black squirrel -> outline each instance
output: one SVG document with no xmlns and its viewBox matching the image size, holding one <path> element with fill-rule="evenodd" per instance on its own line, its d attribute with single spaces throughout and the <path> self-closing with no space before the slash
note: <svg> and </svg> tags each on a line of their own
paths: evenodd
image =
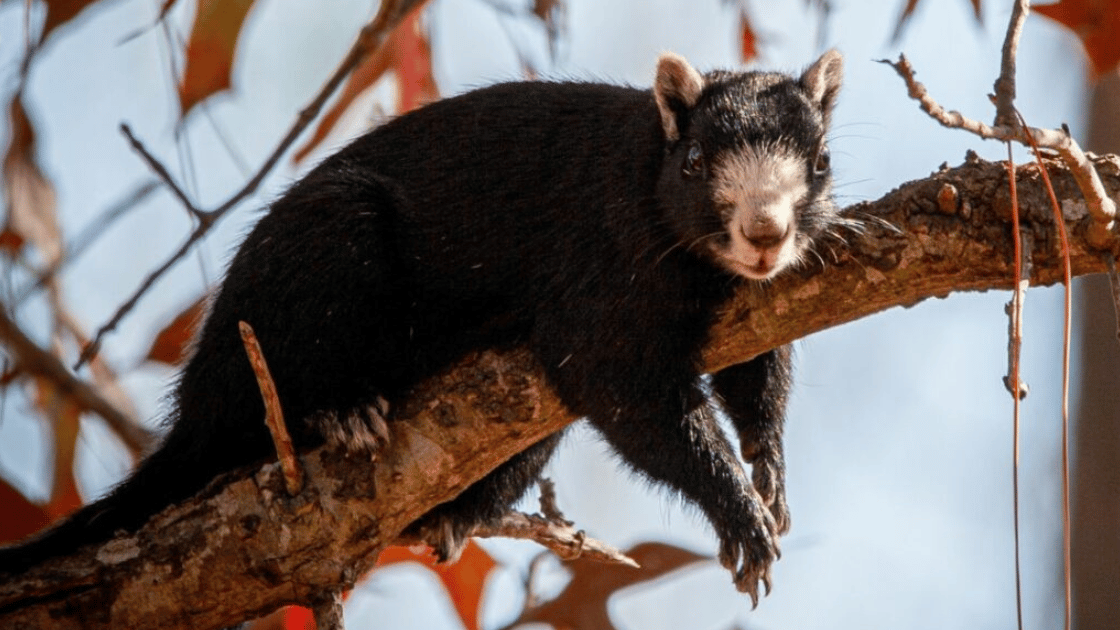
<svg viewBox="0 0 1120 630">
<path fill-rule="evenodd" d="M 759 580 L 769 589 L 769 567 L 778 554 L 777 537 L 789 528 L 781 436 L 791 376 L 788 346 L 712 375 L 711 391 L 739 433 L 742 454 L 753 466 L 753 485 L 716 420 L 700 377 L 700 355 L 718 311 L 741 278 L 762 282 L 802 260 L 816 238 L 842 221 L 833 202 L 826 132 L 842 75 L 842 56 L 830 50 L 798 77 L 768 72 L 698 72 L 677 54 L 662 55 L 652 91 L 594 83 L 522 82 L 499 84 L 436 102 L 387 122 L 326 159 L 271 205 L 236 253 L 176 387 L 166 440 L 116 489 L 30 541 L 0 550 L 0 575 L 18 573 L 41 561 L 108 538 L 118 530 L 135 531 L 160 509 L 190 497 L 221 472 L 273 456 L 259 391 L 238 334 L 239 319 L 253 326 L 264 349 L 296 446 L 312 447 L 330 438 L 368 443 L 412 386 L 476 349 L 527 346 L 541 363 L 550 385 L 572 411 L 587 418 L 628 465 L 700 507 L 720 539 L 719 559 L 756 601 Z M 412 526 L 430 539 L 442 559 L 455 558 L 471 528 L 506 512 L 535 481 L 560 439 L 555 434 L 532 446 Z"/>
</svg>

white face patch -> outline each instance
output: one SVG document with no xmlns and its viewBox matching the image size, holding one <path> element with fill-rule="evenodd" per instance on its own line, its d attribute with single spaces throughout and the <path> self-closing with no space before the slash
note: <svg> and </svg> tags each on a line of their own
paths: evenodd
<svg viewBox="0 0 1120 630">
<path fill-rule="evenodd" d="M 721 156 L 713 171 L 713 197 L 730 239 L 711 246 L 716 259 L 729 271 L 748 278 L 762 280 L 770 278 L 800 259 L 805 240 L 798 235 L 796 208 L 808 193 L 806 166 L 804 160 L 788 151 L 769 147 L 748 147 L 741 151 Z"/>
</svg>

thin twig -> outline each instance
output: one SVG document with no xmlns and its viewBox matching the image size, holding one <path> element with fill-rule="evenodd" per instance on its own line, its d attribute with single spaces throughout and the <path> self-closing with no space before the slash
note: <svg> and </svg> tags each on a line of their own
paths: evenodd
<svg viewBox="0 0 1120 630">
<path fill-rule="evenodd" d="M 639 566 L 635 561 L 616 548 L 604 542 L 587 536 L 583 530 L 576 529 L 572 523 L 563 519 L 553 520 L 540 515 L 509 511 L 496 522 L 476 526 L 467 533 L 470 537 L 485 538 L 499 537 L 534 541 L 562 559 L 569 560 L 582 557 L 601 562 Z M 390 544 L 401 546 L 410 546 L 429 542 L 411 534 L 403 534 Z"/>
<path fill-rule="evenodd" d="M 1115 239 L 1111 231 L 1115 227 L 1116 205 L 1106 193 L 1097 173 L 1081 148 L 1071 136 L 1063 130 L 1038 129 L 1016 124 L 991 126 L 965 116 L 954 110 L 947 110 L 932 98 L 923 84 L 915 79 L 914 70 L 904 55 L 900 55 L 898 61 L 879 60 L 895 69 L 906 83 L 909 96 L 918 102 L 922 110 L 945 127 L 966 130 L 985 139 L 1018 142 L 1025 145 L 1033 144 L 1056 151 L 1069 167 L 1086 201 L 1088 211 L 1093 218 L 1086 238 L 1093 246 L 1104 249 L 1111 246 Z"/>
<path fill-rule="evenodd" d="M 295 453 L 292 441 L 287 429 L 277 391 L 259 342 L 251 326 L 243 321 L 239 321 L 239 329 L 245 349 L 259 386 L 265 407 L 265 422 L 272 437 L 283 473 L 286 490 L 290 496 L 297 496 L 304 486 L 303 472 Z"/>
<path fill-rule="evenodd" d="M 201 218 L 203 212 L 197 208 L 188 196 L 176 182 L 163 164 L 149 152 L 140 140 L 138 140 L 127 123 L 121 123 L 120 128 L 121 132 L 127 139 L 132 147 L 171 190 L 192 216 Z"/>
<path fill-rule="evenodd" d="M 346 78 L 368 54 L 383 45 L 389 35 L 409 12 L 428 0 L 383 1 L 376 17 L 364 27 L 347 55 L 310 104 L 301 111 L 292 127 L 254 175 L 244 186 L 214 210 L 206 211 L 195 208 L 169 176 L 165 167 L 145 152 L 141 153 L 153 169 L 172 189 L 180 199 L 200 221 L 186 243 L 145 279 L 129 299 L 125 301 L 110 320 L 97 331 L 91 343 L 84 348 L 75 366 L 79 368 L 98 350 L 105 335 L 114 330 L 119 323 L 134 307 L 154 283 L 183 257 L 225 214 L 255 191 L 298 137 L 318 115 L 322 108 Z"/>
<path fill-rule="evenodd" d="M 562 559 L 586 558 L 602 562 L 622 564 L 635 567 L 639 566 L 634 560 L 616 548 L 599 540 L 588 537 L 583 530 L 577 530 L 567 521 L 555 521 L 536 515 L 532 515 L 516 512 L 508 512 L 500 520 L 497 526 L 476 530 L 473 535 L 479 537 L 499 537 L 531 540 L 547 548 Z"/>
<path fill-rule="evenodd" d="M 1014 102 L 1016 95 L 1016 58 L 1018 46 L 1024 24 L 1029 13 L 1029 4 L 1027 0 L 1015 0 L 1002 50 L 1001 74 L 994 84 L 996 106 L 997 110 L 994 122 L 996 126 L 1014 126 L 1016 121 Z"/>
<path fill-rule="evenodd" d="M 547 519 L 558 522 L 565 522 L 571 524 L 571 522 L 564 519 L 563 515 L 558 506 L 555 490 L 555 485 L 550 479 L 542 477 L 538 481 L 540 493 L 539 501 L 542 515 Z"/>
<path fill-rule="evenodd" d="M 182 246 L 158 268 L 149 274 L 129 299 L 120 306 L 108 322 L 99 329 L 91 342 L 84 347 L 72 369 L 77 370 L 99 351 L 104 335 L 114 330 L 120 322 L 134 307 L 148 290 L 165 272 L 173 266 L 183 257 L 190 252 L 193 246 L 209 228 L 209 224 L 199 223 Z"/>
</svg>

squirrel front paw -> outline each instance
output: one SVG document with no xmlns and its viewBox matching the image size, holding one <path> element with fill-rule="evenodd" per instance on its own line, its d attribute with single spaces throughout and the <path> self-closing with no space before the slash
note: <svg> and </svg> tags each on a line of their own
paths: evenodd
<svg viewBox="0 0 1120 630">
<path fill-rule="evenodd" d="M 767 507 L 776 524 L 777 532 L 780 536 L 788 533 L 791 524 L 790 511 L 786 500 L 785 483 L 785 470 L 784 459 L 780 453 L 775 453 L 767 448 L 754 452 L 747 460 L 752 466 L 752 484 L 759 495 L 763 504 Z"/>
<path fill-rule="evenodd" d="M 764 507 L 761 497 L 752 488 L 744 498 L 744 504 L 734 518 L 720 519 L 717 530 L 720 540 L 719 560 L 723 566 L 732 572 L 734 582 L 738 590 L 751 596 L 753 606 L 757 606 L 759 598 L 759 582 L 763 584 L 767 595 L 771 590 L 771 564 L 781 556 L 778 540 L 778 527 L 770 511 Z"/>
</svg>

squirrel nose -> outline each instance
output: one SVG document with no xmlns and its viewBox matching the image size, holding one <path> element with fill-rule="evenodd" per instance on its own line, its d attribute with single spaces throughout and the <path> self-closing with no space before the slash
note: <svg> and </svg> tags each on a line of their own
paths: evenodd
<svg viewBox="0 0 1120 630">
<path fill-rule="evenodd" d="M 750 226 L 744 224 L 740 226 L 740 230 L 745 239 L 755 248 L 763 250 L 775 247 L 785 240 L 789 230 L 789 225 L 782 226 L 773 221 L 762 219 L 754 221 Z"/>
</svg>

